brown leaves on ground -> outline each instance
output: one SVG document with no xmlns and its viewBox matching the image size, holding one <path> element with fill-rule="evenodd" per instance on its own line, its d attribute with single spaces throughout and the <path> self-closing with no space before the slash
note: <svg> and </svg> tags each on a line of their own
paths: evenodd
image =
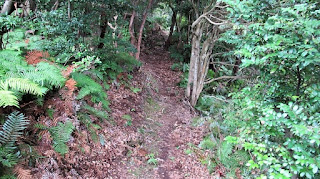
<svg viewBox="0 0 320 179">
<path fill-rule="evenodd" d="M 26 57 L 25 55 L 25 60 L 26 60 L 28 64 L 34 65 L 39 63 L 43 61 L 44 61 L 48 62 L 47 61 L 46 59 L 50 57 L 49 53 L 47 52 L 46 52 L 35 50 L 32 51 L 28 51 Z"/>
</svg>

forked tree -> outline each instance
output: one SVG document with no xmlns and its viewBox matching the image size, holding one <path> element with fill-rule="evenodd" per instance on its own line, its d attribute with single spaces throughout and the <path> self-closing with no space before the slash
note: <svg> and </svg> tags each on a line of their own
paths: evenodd
<svg viewBox="0 0 320 179">
<path fill-rule="evenodd" d="M 215 42 L 219 37 L 220 32 L 221 34 L 220 26 L 228 24 L 224 17 L 226 12 L 225 11 L 226 6 L 216 0 L 212 0 L 205 2 L 198 0 L 190 0 L 193 6 L 194 12 L 196 19 L 192 24 L 192 43 L 191 41 L 192 48 L 190 62 L 190 67 L 187 86 L 186 93 L 186 97 L 189 99 L 192 106 L 195 106 L 200 95 L 203 89 L 208 70 L 210 59 Z M 199 11 L 203 8 L 202 12 Z"/>
</svg>

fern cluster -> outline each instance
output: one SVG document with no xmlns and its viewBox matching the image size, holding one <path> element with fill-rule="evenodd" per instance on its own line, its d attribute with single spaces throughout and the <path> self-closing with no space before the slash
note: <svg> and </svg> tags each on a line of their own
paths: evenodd
<svg viewBox="0 0 320 179">
<path fill-rule="evenodd" d="M 99 103 L 101 102 L 104 108 L 107 109 L 108 109 L 109 103 L 107 100 L 107 96 L 108 97 L 105 91 L 101 85 L 88 76 L 84 74 L 78 73 L 74 73 L 73 72 L 72 77 L 77 83 L 77 87 L 81 88 L 80 89 L 77 99 L 81 99 L 89 95 L 91 96 L 91 101 L 94 103 Z"/>
<path fill-rule="evenodd" d="M 56 87 L 62 87 L 66 79 L 63 77 L 59 68 L 55 66 L 45 62 L 38 63 L 36 66 L 28 65 L 26 61 L 23 60 L 22 55 L 20 51 L 8 50 L 2 50 L 0 53 L 0 107 L 13 106 L 18 107 L 18 102 L 23 94 L 31 94 L 41 96 L 45 94 L 47 90 Z"/>
<path fill-rule="evenodd" d="M 95 116 L 99 118 L 100 119 L 108 119 L 108 114 L 106 112 L 102 111 L 99 110 L 95 108 L 88 105 L 84 105 L 83 108 L 84 109 L 90 114 Z"/>
<path fill-rule="evenodd" d="M 63 155 L 67 153 L 68 153 L 69 149 L 67 145 L 66 144 L 70 139 L 72 133 L 75 127 L 73 126 L 72 122 L 68 121 L 64 124 L 60 122 L 59 122 L 57 126 L 50 128 L 49 131 L 53 139 L 53 146 L 55 150 L 56 151 L 61 154 Z"/>
<path fill-rule="evenodd" d="M 19 155 L 19 153 L 15 153 L 15 149 L 16 149 L 15 143 L 17 140 L 23 133 L 22 131 L 27 128 L 29 122 L 22 113 L 16 112 L 12 112 L 8 117 L 3 126 L 1 131 L 0 132 L 0 145 L 1 143 L 0 150 L 0 161 L 2 165 L 9 167 L 11 167 L 17 163 Z"/>
</svg>

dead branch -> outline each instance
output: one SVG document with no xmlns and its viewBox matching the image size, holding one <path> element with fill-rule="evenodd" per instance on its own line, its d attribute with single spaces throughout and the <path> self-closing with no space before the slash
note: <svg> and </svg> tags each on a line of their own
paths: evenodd
<svg viewBox="0 0 320 179">
<path fill-rule="evenodd" d="M 238 67 L 240 65 L 236 65 L 223 62 L 212 62 L 209 64 L 219 64 L 229 66 L 234 66 Z"/>
<path fill-rule="evenodd" d="M 213 82 L 216 81 L 224 79 L 234 79 L 232 80 L 240 79 L 249 78 L 246 76 L 223 76 L 209 80 L 205 82 L 204 83 L 204 84 L 208 84 Z"/>
</svg>

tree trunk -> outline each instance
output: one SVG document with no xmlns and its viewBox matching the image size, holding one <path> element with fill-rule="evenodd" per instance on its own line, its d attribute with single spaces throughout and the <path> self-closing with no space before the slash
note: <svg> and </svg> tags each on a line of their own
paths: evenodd
<svg viewBox="0 0 320 179">
<path fill-rule="evenodd" d="M 167 41 L 165 43 L 164 47 L 167 51 L 170 46 L 172 41 L 172 37 L 174 30 L 175 25 L 176 23 L 177 11 L 172 8 L 173 13 L 171 21 L 170 31 Z"/>
<path fill-rule="evenodd" d="M 134 33 L 134 25 L 133 27 L 135 16 L 136 16 L 136 12 L 137 11 L 133 10 L 130 20 L 129 26 L 130 40 L 131 44 L 134 46 L 136 46 L 136 39 Z"/>
<path fill-rule="evenodd" d="M 197 77 L 197 73 L 196 69 L 198 68 L 197 60 L 198 61 L 200 53 L 200 42 L 202 35 L 202 27 L 201 23 L 198 23 L 195 28 L 194 33 L 192 39 L 192 49 L 191 53 L 190 62 L 189 73 L 187 87 L 186 92 L 186 96 L 191 102 L 191 95 L 193 92 L 191 90 L 196 83 Z"/>
<path fill-rule="evenodd" d="M 6 0 L 3 6 L 0 14 L 7 14 L 5 13 L 10 14 L 13 10 L 13 0 Z"/>
<path fill-rule="evenodd" d="M 71 4 L 70 0 L 68 0 L 68 18 L 70 21 L 71 17 Z"/>
<path fill-rule="evenodd" d="M 145 23 L 147 17 L 148 11 L 151 7 L 153 2 L 153 0 L 149 0 L 148 6 L 146 8 L 144 13 L 142 22 L 140 27 L 138 39 L 137 48 L 136 59 L 139 59 L 140 58 L 141 46 L 143 31 Z"/>
<path fill-rule="evenodd" d="M 2 40 L 3 36 L 4 35 L 0 34 L 0 50 L 4 49 L 2 47 Z"/>
<path fill-rule="evenodd" d="M 101 22 L 100 27 L 101 32 L 100 36 L 100 40 L 103 40 L 105 37 L 106 31 L 108 24 L 107 26 L 108 20 L 105 13 L 103 11 L 101 14 L 101 20 L 100 24 Z M 100 44 L 98 46 L 99 49 L 102 49 L 104 47 L 104 43 L 102 42 L 100 42 Z"/>
</svg>

